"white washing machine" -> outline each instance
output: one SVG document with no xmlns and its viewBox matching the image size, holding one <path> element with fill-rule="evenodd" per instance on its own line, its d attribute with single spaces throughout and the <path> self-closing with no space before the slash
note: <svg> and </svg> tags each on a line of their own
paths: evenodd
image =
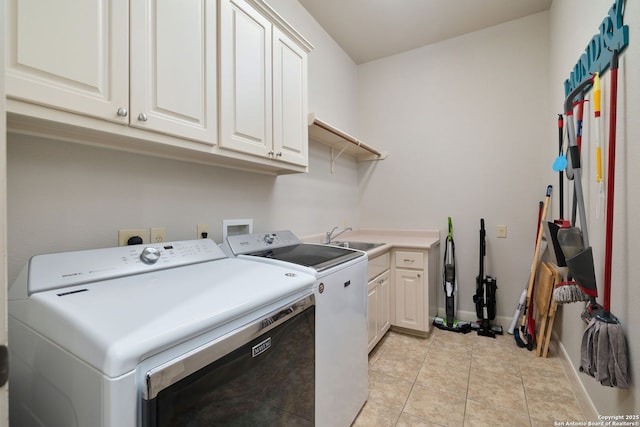
<svg viewBox="0 0 640 427">
<path fill-rule="evenodd" d="M 228 236 L 222 247 L 227 254 L 242 259 L 284 267 L 294 268 L 298 271 L 313 274 L 316 278 L 314 289 L 316 300 L 316 425 L 320 427 L 345 427 L 351 424 L 366 401 L 368 394 L 367 309 L 367 256 L 365 252 L 328 245 L 303 243 L 290 231 L 284 231 Z"/>
<path fill-rule="evenodd" d="M 12 426 L 85 427 L 117 427 L 202 426 L 239 424 L 255 426 L 293 425 L 314 426 L 315 406 L 315 276 L 284 265 L 278 266 L 227 257 L 213 241 L 199 240 L 101 249 L 34 256 L 9 289 L 10 421 Z"/>
</svg>

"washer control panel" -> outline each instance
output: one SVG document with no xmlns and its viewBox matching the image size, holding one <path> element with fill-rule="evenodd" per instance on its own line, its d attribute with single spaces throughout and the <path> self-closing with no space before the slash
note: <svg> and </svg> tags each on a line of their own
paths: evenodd
<svg viewBox="0 0 640 427">
<path fill-rule="evenodd" d="M 302 243 L 295 235 L 294 233 L 288 230 L 263 233 L 256 233 L 240 235 L 227 236 L 225 244 L 223 246 L 225 250 L 232 255 L 237 256 L 237 255 L 246 254 L 283 247 L 297 245 Z"/>
<path fill-rule="evenodd" d="M 29 264 L 28 291 L 29 295 L 36 292 L 129 275 L 215 260 L 227 257 L 217 245 L 210 239 L 193 240 L 134 245 L 90 250 L 39 255 L 32 257 Z"/>
</svg>

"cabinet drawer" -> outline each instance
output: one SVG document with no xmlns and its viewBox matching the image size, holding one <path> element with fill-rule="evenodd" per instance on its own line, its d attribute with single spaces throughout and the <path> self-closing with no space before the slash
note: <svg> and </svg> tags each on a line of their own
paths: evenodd
<svg viewBox="0 0 640 427">
<path fill-rule="evenodd" d="M 379 275 L 390 267 L 390 254 L 388 251 L 387 253 L 380 255 L 368 260 L 368 279 L 369 281 Z"/>
<path fill-rule="evenodd" d="M 398 267 L 405 268 L 424 269 L 424 256 L 422 252 L 406 251 L 399 251 L 401 250 L 395 252 L 395 266 Z"/>
</svg>

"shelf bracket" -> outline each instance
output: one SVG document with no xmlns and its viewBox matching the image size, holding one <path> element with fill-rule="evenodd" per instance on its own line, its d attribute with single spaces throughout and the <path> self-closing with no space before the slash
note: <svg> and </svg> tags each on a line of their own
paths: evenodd
<svg viewBox="0 0 640 427">
<path fill-rule="evenodd" d="M 338 154 L 334 156 L 334 148 L 330 147 L 331 162 L 330 171 L 332 175 L 334 172 L 334 166 L 335 162 L 343 153 L 346 150 L 350 143 L 346 143 L 342 149 Z"/>
</svg>

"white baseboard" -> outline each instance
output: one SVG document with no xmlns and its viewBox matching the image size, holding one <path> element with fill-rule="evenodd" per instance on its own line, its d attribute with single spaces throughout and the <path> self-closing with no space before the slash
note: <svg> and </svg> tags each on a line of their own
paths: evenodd
<svg viewBox="0 0 640 427">
<path fill-rule="evenodd" d="M 571 359 L 562 343 L 558 339 L 554 332 L 552 335 L 552 339 L 558 347 L 559 351 L 559 355 L 568 378 L 574 392 L 576 396 L 577 402 L 586 418 L 586 421 L 599 421 L 599 414 L 583 384 L 579 377 L 579 373 L 571 362 Z"/>
</svg>

